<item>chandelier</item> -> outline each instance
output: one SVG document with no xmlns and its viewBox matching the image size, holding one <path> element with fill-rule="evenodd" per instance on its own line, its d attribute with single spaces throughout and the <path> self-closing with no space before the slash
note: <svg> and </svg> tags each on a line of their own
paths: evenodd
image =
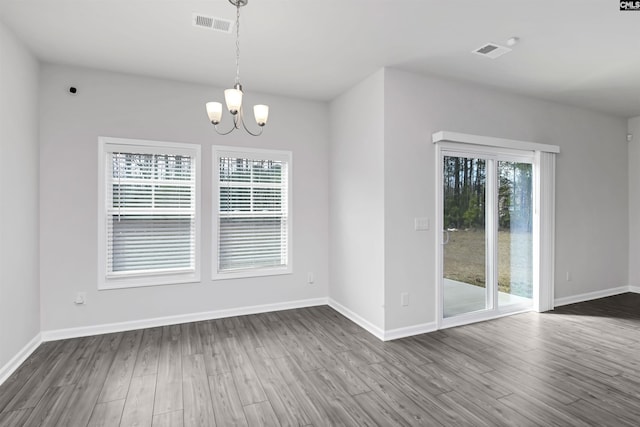
<svg viewBox="0 0 640 427">
<path fill-rule="evenodd" d="M 239 37 L 240 35 L 240 8 L 248 3 L 248 0 L 230 0 L 228 1 L 236 7 L 236 72 L 235 83 L 233 87 L 224 91 L 225 101 L 227 109 L 233 118 L 233 125 L 228 131 L 221 131 L 218 126 L 222 118 L 222 103 L 218 102 L 207 102 L 206 105 L 207 114 L 217 133 L 221 135 L 226 135 L 237 129 L 241 126 L 250 134 L 254 136 L 258 136 L 262 134 L 263 128 L 267 122 L 269 110 L 268 105 L 254 105 L 253 109 L 256 122 L 260 129 L 256 132 L 252 132 L 247 126 L 244 121 L 244 115 L 242 103 L 243 91 L 239 79 L 240 47 Z"/>
</svg>

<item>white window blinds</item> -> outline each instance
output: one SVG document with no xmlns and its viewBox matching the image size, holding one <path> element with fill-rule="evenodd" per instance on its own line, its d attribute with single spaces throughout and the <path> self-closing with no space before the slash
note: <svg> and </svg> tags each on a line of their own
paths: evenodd
<svg viewBox="0 0 640 427">
<path fill-rule="evenodd" d="M 219 153 L 213 158 L 217 163 L 217 253 L 217 269 L 218 273 L 288 268 L 289 262 L 289 177 L 290 157 L 272 154 L 265 150 L 263 152 L 237 153 Z"/>
<path fill-rule="evenodd" d="M 149 147 L 130 151 L 106 152 L 106 269 L 107 277 L 112 276 L 169 272 L 186 272 L 195 270 L 196 248 L 196 187 L 195 160 L 193 156 L 160 152 Z"/>
</svg>

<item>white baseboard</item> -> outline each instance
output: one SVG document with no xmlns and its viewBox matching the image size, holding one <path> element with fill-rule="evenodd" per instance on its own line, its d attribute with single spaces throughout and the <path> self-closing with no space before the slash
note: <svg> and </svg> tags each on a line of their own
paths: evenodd
<svg viewBox="0 0 640 427">
<path fill-rule="evenodd" d="M 409 326 L 390 330 L 384 330 L 375 325 L 333 299 L 329 299 L 329 306 L 360 326 L 379 339 L 383 341 L 388 341 L 434 331 L 437 330 L 437 324 L 434 322 Z"/>
<path fill-rule="evenodd" d="M 435 322 L 426 323 L 389 330 L 384 331 L 384 341 L 388 341 L 402 338 L 426 333 L 432 332 L 437 330 L 437 323 Z"/>
<path fill-rule="evenodd" d="M 631 286 L 633 285 L 629 286 L 629 292 L 635 293 L 639 293 L 640 295 L 640 286 Z"/>
<path fill-rule="evenodd" d="M 38 347 L 43 341 L 41 333 L 39 333 L 30 341 L 7 363 L 4 366 L 0 367 L 0 385 L 2 385 L 17 369 Z"/>
<path fill-rule="evenodd" d="M 139 320 L 83 327 L 42 331 L 42 341 L 49 341 L 72 338 L 127 331 L 153 327 L 171 325 L 230 317 L 254 314 L 323 305 L 328 305 L 328 297 L 287 302 L 212 311 Z"/>
<path fill-rule="evenodd" d="M 370 333 L 375 336 L 379 339 L 385 341 L 385 331 L 362 317 L 331 298 L 329 298 L 328 303 L 329 306 L 355 323 L 366 330 Z"/>
<path fill-rule="evenodd" d="M 637 292 L 631 289 L 635 288 L 640 292 L 640 288 L 627 286 L 622 286 L 620 287 L 612 288 L 591 292 L 559 298 L 555 298 L 554 305 L 556 307 L 597 299 L 620 294 L 628 292 Z"/>
<path fill-rule="evenodd" d="M 220 310 L 139 320 L 82 327 L 42 331 L 0 370 L 0 384 L 36 349 L 41 342 L 118 332 L 199 321 L 284 310 L 323 305 L 328 305 L 381 340 L 387 341 L 429 332 L 437 330 L 437 324 L 432 322 L 394 329 L 387 331 L 375 325 L 331 298 L 318 298 Z M 640 286 L 624 286 L 555 299 L 555 307 L 630 292 L 640 293 Z"/>
</svg>

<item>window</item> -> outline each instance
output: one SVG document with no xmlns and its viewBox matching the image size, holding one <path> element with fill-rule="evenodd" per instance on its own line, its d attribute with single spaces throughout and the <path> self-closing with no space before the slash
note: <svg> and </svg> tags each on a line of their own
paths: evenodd
<svg viewBox="0 0 640 427">
<path fill-rule="evenodd" d="M 214 231 L 213 248 L 214 260 L 213 279 L 245 277 L 291 273 L 290 249 L 291 243 L 290 179 L 291 175 L 291 153 L 271 150 L 243 149 L 228 147 L 214 147 L 213 152 L 214 174 Z"/>
<path fill-rule="evenodd" d="M 99 288 L 104 289 L 179 283 L 199 281 L 198 243 L 199 227 L 199 172 L 200 146 L 192 144 L 169 143 L 109 138 L 100 138 L 99 191 L 100 208 L 99 257 Z"/>
</svg>

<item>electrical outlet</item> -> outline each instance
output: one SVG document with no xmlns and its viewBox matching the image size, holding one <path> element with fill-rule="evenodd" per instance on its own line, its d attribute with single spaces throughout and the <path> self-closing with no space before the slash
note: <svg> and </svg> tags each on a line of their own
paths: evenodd
<svg viewBox="0 0 640 427">
<path fill-rule="evenodd" d="M 308 284 L 314 284 L 315 279 L 314 276 L 313 272 L 308 272 L 308 275 L 307 280 Z"/>
<path fill-rule="evenodd" d="M 566 274 L 566 281 L 571 281 L 572 279 L 572 277 L 571 272 L 567 271 Z"/>
<path fill-rule="evenodd" d="M 77 305 L 82 305 L 86 304 L 86 293 L 84 292 L 78 292 L 75 297 L 74 302 Z"/>
</svg>

